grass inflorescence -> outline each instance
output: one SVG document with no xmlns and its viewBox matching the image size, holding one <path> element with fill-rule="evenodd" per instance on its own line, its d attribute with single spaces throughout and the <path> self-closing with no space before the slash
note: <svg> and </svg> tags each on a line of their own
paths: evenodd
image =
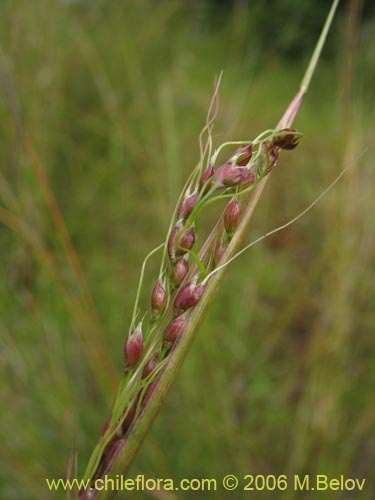
<svg viewBox="0 0 375 500">
<path fill-rule="evenodd" d="M 148 413 L 152 415 L 153 411 L 149 401 L 153 399 L 161 401 L 173 380 L 169 358 L 178 357 L 175 353 L 183 337 L 191 337 L 201 322 L 207 308 L 198 308 L 201 301 L 209 305 L 213 298 L 226 265 L 225 259 L 231 262 L 236 258 L 233 254 L 253 213 L 268 177 L 277 163 L 281 149 L 292 150 L 298 145 L 302 134 L 291 127 L 313 75 L 329 30 L 338 2 L 334 1 L 298 92 L 282 117 L 277 128 L 264 131 L 251 141 L 225 142 L 212 153 L 212 130 L 218 111 L 220 74 L 207 115 L 206 124 L 199 137 L 200 161 L 189 177 L 178 200 L 164 244 L 159 276 L 151 294 L 151 309 L 148 322 L 144 324 L 145 313 L 142 320 L 136 325 L 138 314 L 138 304 L 147 260 L 161 247 L 158 247 L 148 254 L 143 265 L 128 336 L 125 342 L 125 360 L 124 377 L 121 383 L 110 414 L 103 429 L 101 438 L 93 453 L 85 473 L 85 478 L 95 480 L 111 472 L 118 458 L 128 465 L 139 447 L 142 433 L 148 429 L 145 425 L 132 445 L 127 443 L 129 436 L 137 436 L 137 427 L 142 429 L 140 421 Z M 207 240 L 198 247 L 198 231 L 200 215 L 206 206 L 227 198 L 231 199 Z M 221 152 L 232 146 L 238 146 L 224 163 L 216 165 Z M 241 218 L 243 196 L 248 195 L 244 209 L 245 217 Z M 90 491 L 89 496 L 93 497 L 98 493 Z M 82 491 L 80 497 L 85 498 L 86 492 Z M 235 239 L 237 226 L 239 230 Z"/>
</svg>

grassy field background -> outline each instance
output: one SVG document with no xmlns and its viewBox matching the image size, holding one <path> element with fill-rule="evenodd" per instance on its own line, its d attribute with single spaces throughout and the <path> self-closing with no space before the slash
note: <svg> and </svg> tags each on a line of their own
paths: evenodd
<svg viewBox="0 0 375 500">
<path fill-rule="evenodd" d="M 5 500 L 64 498 L 47 490 L 44 478 L 64 477 L 76 421 L 79 471 L 81 475 L 106 415 L 123 363 L 123 343 L 128 328 L 141 262 L 148 251 L 163 240 L 180 188 L 198 158 L 198 133 L 203 126 L 215 76 L 223 69 L 220 110 L 214 132 L 216 146 L 225 140 L 250 138 L 275 125 L 297 88 L 327 8 L 320 2 L 304 2 L 305 7 L 288 15 L 289 3 L 274 2 L 275 16 L 261 4 L 169 1 L 60 2 L 52 0 L 2 0 L 0 7 L 0 374 L 2 381 L 0 392 L 0 497 Z M 368 478 L 364 493 L 296 493 L 292 491 L 254 494 L 217 492 L 213 498 L 312 499 L 372 499 L 375 455 L 374 288 L 374 129 L 375 25 L 368 5 L 361 20 L 356 18 L 357 1 L 342 6 L 310 91 L 295 124 L 305 135 L 297 150 L 283 154 L 264 195 L 248 237 L 248 242 L 289 219 L 308 205 L 348 163 L 354 165 L 336 187 L 301 221 L 253 248 L 234 263 L 177 380 L 129 475 L 172 478 L 211 477 L 219 479 L 226 474 L 316 474 Z M 66 246 L 56 225 L 56 212 L 43 175 L 49 179 L 75 250 Z M 150 265 L 143 296 L 145 305 L 158 269 L 157 258 Z M 156 498 L 202 498 L 202 494 L 180 493 L 174 497 L 161 494 Z M 218 212 L 211 209 L 205 222 L 209 228 Z M 125 498 L 151 498 L 151 494 L 133 493 Z M 22 137 L 26 131 L 30 144 L 25 148 Z"/>
</svg>

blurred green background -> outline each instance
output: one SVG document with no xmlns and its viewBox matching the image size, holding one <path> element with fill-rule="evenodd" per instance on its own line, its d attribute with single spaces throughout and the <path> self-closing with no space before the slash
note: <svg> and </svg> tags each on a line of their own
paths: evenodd
<svg viewBox="0 0 375 500">
<path fill-rule="evenodd" d="M 143 255 L 163 240 L 179 190 L 198 158 L 198 134 L 204 123 L 215 75 L 224 70 L 214 141 L 216 146 L 225 140 L 249 138 L 276 124 L 298 85 L 326 14 L 329 1 L 236 1 L 230 2 L 167 0 L 112 1 L 0 0 L 0 374 L 1 438 L 0 497 L 5 500 L 64 498 L 64 493 L 49 493 L 44 478 L 64 477 L 75 426 L 77 430 L 78 470 L 81 475 L 106 415 L 122 365 L 123 347 Z M 316 208 L 296 224 L 255 247 L 233 264 L 172 390 L 130 472 L 130 476 L 185 478 L 254 474 L 316 474 L 368 478 L 364 493 L 235 492 L 169 494 L 120 494 L 118 498 L 185 498 L 334 499 L 349 498 L 372 500 L 375 452 L 374 276 L 372 262 L 374 246 L 374 127 L 375 23 L 370 5 L 355 0 L 342 3 L 313 83 L 295 124 L 305 135 L 297 150 L 283 154 L 263 197 L 248 235 L 248 242 L 292 217 L 305 207 L 350 163 L 354 166 Z M 156 276 L 159 261 L 153 259 L 145 282 L 144 305 Z M 48 178 L 75 250 L 69 246 L 44 175 Z M 218 213 L 211 209 L 205 222 L 209 228 Z"/>
</svg>

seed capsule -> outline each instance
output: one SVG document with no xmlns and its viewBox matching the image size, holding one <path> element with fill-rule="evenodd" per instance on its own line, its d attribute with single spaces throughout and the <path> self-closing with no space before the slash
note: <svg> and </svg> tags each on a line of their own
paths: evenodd
<svg viewBox="0 0 375 500">
<path fill-rule="evenodd" d="M 240 218 L 241 209 L 240 204 L 236 198 L 233 198 L 228 204 L 224 212 L 224 226 L 227 233 L 230 238 L 232 237 L 235 230 L 238 224 L 239 216 Z"/>
<path fill-rule="evenodd" d="M 164 336 L 164 340 L 171 343 L 174 343 L 177 338 L 182 334 L 185 329 L 187 323 L 187 319 L 182 317 L 177 317 L 171 322 L 166 331 Z"/>
<path fill-rule="evenodd" d="M 234 156 L 236 165 L 241 166 L 245 166 L 250 162 L 252 155 L 252 144 L 249 144 L 249 145 L 238 148 Z"/>
<path fill-rule="evenodd" d="M 291 128 L 286 128 L 278 131 L 274 133 L 271 140 L 274 145 L 283 149 L 290 150 L 294 149 L 299 143 L 299 141 L 302 136 L 302 134 L 296 130 Z"/>
<path fill-rule="evenodd" d="M 198 192 L 196 192 L 192 194 L 184 198 L 184 199 L 181 203 L 177 213 L 177 218 L 180 219 L 186 220 L 192 212 L 196 204 L 198 196 Z"/>
<path fill-rule="evenodd" d="M 192 226 L 186 230 L 182 235 L 179 240 L 175 252 L 176 256 L 180 256 L 184 255 L 187 251 L 192 249 L 194 245 L 195 241 L 195 230 L 193 226 Z"/>
<path fill-rule="evenodd" d="M 256 178 L 254 171 L 245 167 L 238 166 L 234 165 L 232 161 L 229 161 L 219 167 L 215 172 L 213 176 L 213 181 L 214 185 L 218 188 L 225 187 L 234 187 L 242 184 L 248 186 L 255 182 Z"/>
<path fill-rule="evenodd" d="M 185 285 L 180 289 L 175 298 L 174 303 L 174 315 L 178 316 L 190 308 L 195 306 L 199 301 L 206 287 L 204 284 L 196 285 L 190 283 Z"/>
<path fill-rule="evenodd" d="M 250 169 L 249 171 L 248 169 L 248 173 L 245 179 L 241 184 L 241 187 L 244 189 L 255 183 L 257 177 L 255 172 L 254 169 Z"/>
<path fill-rule="evenodd" d="M 194 247 L 195 240 L 195 230 L 193 226 L 187 229 L 182 232 L 181 236 L 177 236 L 183 226 L 178 222 L 171 232 L 168 242 L 168 253 L 171 260 L 174 261 L 177 257 L 181 257 Z M 176 242 L 176 238 L 179 240 Z"/>
<path fill-rule="evenodd" d="M 152 292 L 151 297 L 151 303 L 152 319 L 158 318 L 164 311 L 166 306 L 167 300 L 167 294 L 165 289 L 161 283 L 160 278 L 156 284 Z"/>
<path fill-rule="evenodd" d="M 124 351 L 125 357 L 125 369 L 132 368 L 139 360 L 142 354 L 143 350 L 142 322 L 140 322 L 134 331 L 129 333 L 125 343 L 125 347 Z"/>
<path fill-rule="evenodd" d="M 183 257 L 177 261 L 174 267 L 173 272 L 173 281 L 176 286 L 179 286 L 182 282 L 186 275 L 188 271 L 189 267 L 188 261 Z"/>
</svg>

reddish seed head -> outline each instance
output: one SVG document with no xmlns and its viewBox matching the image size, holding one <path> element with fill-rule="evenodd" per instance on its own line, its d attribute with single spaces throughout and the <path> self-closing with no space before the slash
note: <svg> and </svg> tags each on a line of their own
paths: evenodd
<svg viewBox="0 0 375 500">
<path fill-rule="evenodd" d="M 234 187 L 240 185 L 247 186 L 254 183 L 256 177 L 253 171 L 245 167 L 235 166 L 231 160 L 222 165 L 218 168 L 213 176 L 213 181 L 215 186 L 219 188 L 224 187 Z"/>
<path fill-rule="evenodd" d="M 193 226 L 189 228 L 184 232 L 183 233 L 179 239 L 175 252 L 176 256 L 180 256 L 184 255 L 187 251 L 192 249 L 194 245 L 195 241 L 195 230 Z"/>
<path fill-rule="evenodd" d="M 241 166 L 246 166 L 249 162 L 251 160 L 252 154 L 252 144 L 249 144 L 249 145 L 238 148 L 235 153 L 235 161 L 236 165 Z"/>
<path fill-rule="evenodd" d="M 185 230 L 181 231 L 182 226 L 178 223 L 171 232 L 168 242 L 168 253 L 171 260 L 174 261 L 177 257 L 181 257 L 194 247 L 195 239 L 195 230 L 193 226 Z M 182 234 L 178 237 L 180 230 Z"/>
<path fill-rule="evenodd" d="M 231 237 L 233 233 L 237 226 L 240 215 L 241 209 L 240 205 L 237 199 L 233 198 L 228 204 L 224 212 L 224 224 L 227 234 Z"/>
<path fill-rule="evenodd" d="M 215 171 L 214 167 L 211 163 L 203 173 L 200 180 L 199 185 L 199 190 L 200 190 L 205 186 L 204 190 L 204 194 L 206 194 L 210 189 L 212 184 L 211 182 L 207 182 L 213 175 Z"/>
<path fill-rule="evenodd" d="M 159 317 L 164 311 L 166 306 L 167 300 L 167 294 L 165 289 L 162 285 L 160 279 L 159 279 L 156 284 L 152 292 L 151 297 L 151 301 L 152 319 Z"/>
<path fill-rule="evenodd" d="M 142 324 L 141 322 L 140 322 L 134 331 L 135 332 L 130 332 L 126 340 L 124 352 L 125 356 L 125 368 L 132 368 L 139 360 L 142 354 L 143 350 Z"/>
<path fill-rule="evenodd" d="M 204 284 L 196 285 L 190 283 L 185 285 L 180 289 L 175 298 L 174 303 L 174 315 L 178 316 L 190 308 L 195 306 L 199 301 L 206 287 Z"/>
<path fill-rule="evenodd" d="M 178 286 L 181 284 L 187 273 L 189 268 L 188 261 L 184 258 L 180 258 L 176 263 L 173 270 L 173 278 L 174 284 Z"/>
<path fill-rule="evenodd" d="M 271 140 L 274 145 L 283 149 L 290 150 L 294 149 L 299 143 L 299 141 L 302 136 L 302 134 L 294 129 L 290 128 L 286 128 L 278 131 L 274 133 Z"/>
<path fill-rule="evenodd" d="M 171 343 L 174 343 L 177 338 L 182 334 L 185 329 L 187 322 L 186 318 L 181 317 L 177 317 L 171 322 L 166 331 L 164 336 L 164 340 Z"/>
<path fill-rule="evenodd" d="M 198 196 L 197 192 L 194 193 L 184 198 L 184 200 L 182 201 L 177 213 L 177 218 L 186 220 L 192 212 L 196 204 Z"/>
<path fill-rule="evenodd" d="M 256 175 L 254 169 L 249 169 L 246 178 L 242 183 L 241 185 L 244 189 L 255 183 L 256 179 Z"/>
</svg>

